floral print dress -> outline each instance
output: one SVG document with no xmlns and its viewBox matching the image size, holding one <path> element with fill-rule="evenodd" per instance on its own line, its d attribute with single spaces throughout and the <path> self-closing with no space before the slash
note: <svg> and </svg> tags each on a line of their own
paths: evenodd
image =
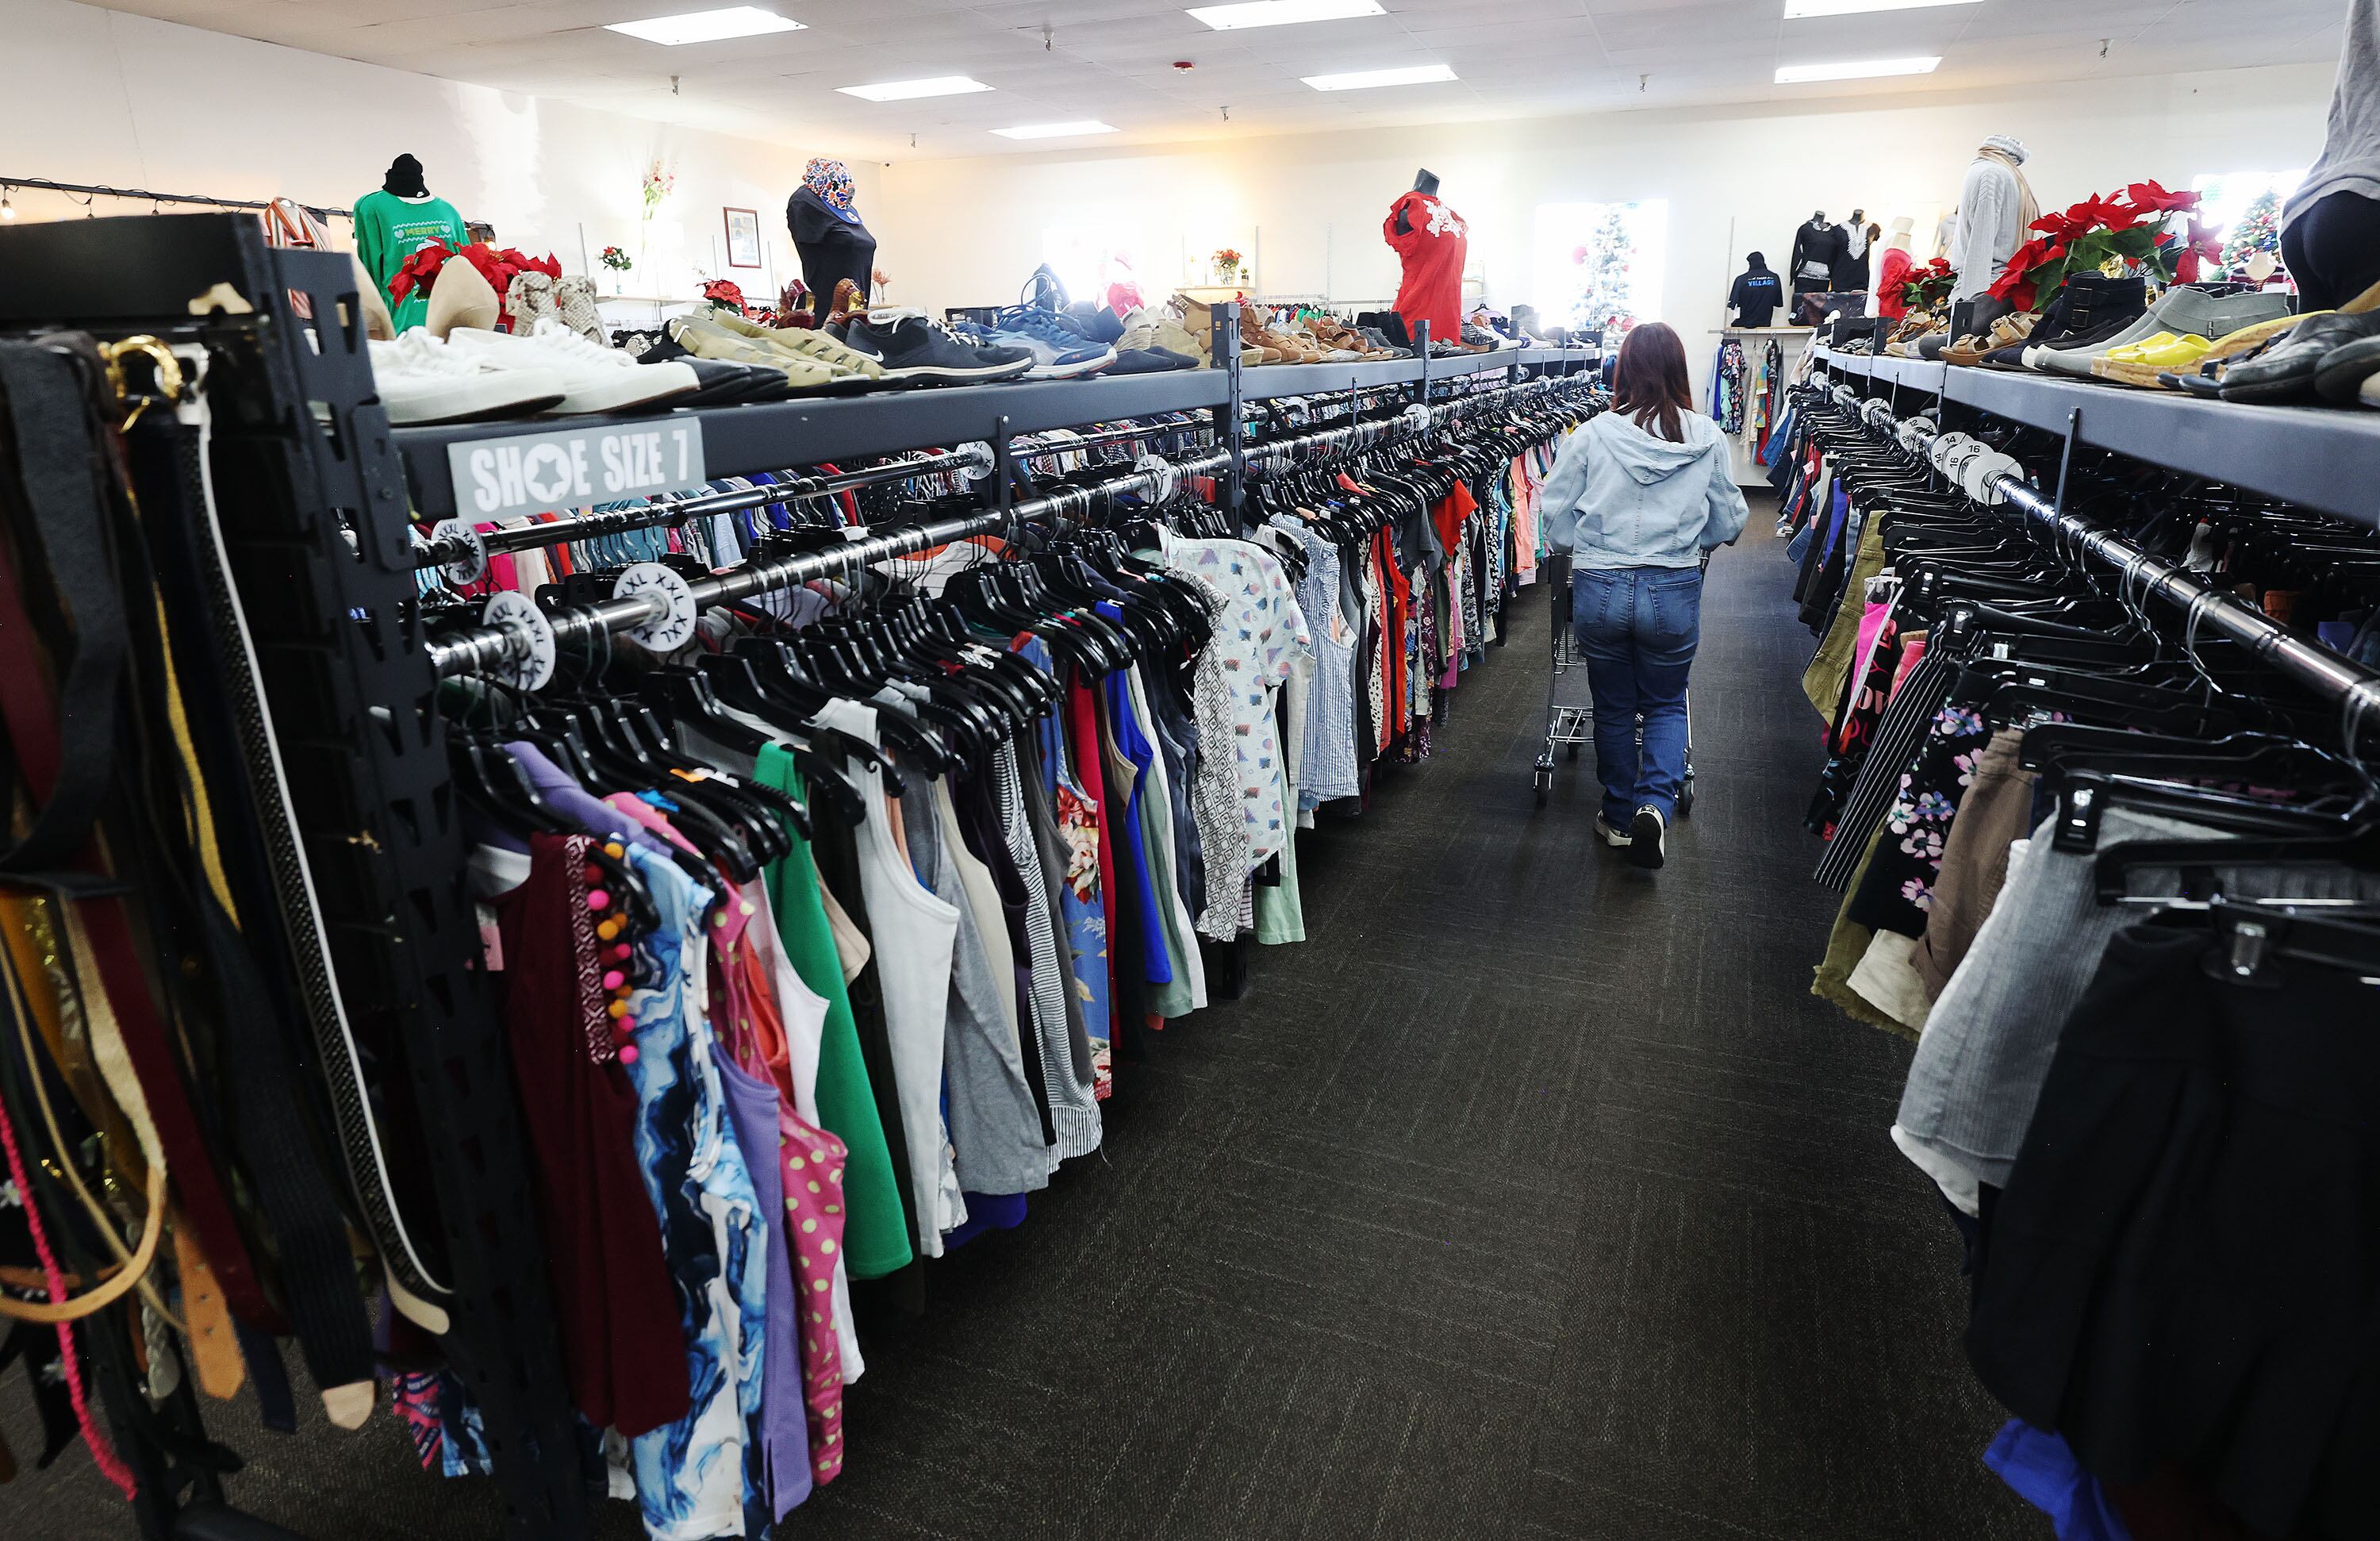
<svg viewBox="0 0 2380 1541">
<path fill-rule="evenodd" d="M 1940 709 L 1885 814 L 1885 831 L 1849 911 L 1849 918 L 1858 924 L 1911 937 L 1923 936 L 1948 832 L 1991 734 L 1990 727 L 1973 706 L 1952 700 Z"/>
</svg>

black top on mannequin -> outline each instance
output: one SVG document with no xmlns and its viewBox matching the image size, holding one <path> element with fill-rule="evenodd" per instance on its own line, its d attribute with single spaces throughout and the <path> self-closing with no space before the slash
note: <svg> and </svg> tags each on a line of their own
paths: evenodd
<svg viewBox="0 0 2380 1541">
<path fill-rule="evenodd" d="M 1846 254 L 1847 237 L 1842 227 L 1829 224 L 1821 211 L 1795 232 L 1786 276 L 1795 290 L 1824 289 L 1831 285 L 1833 270 Z M 1817 272 L 1804 271 L 1813 266 Z"/>
<path fill-rule="evenodd" d="M 382 186 L 383 190 L 400 197 L 418 199 L 428 195 L 420 162 L 410 153 L 403 153 L 395 159 L 388 169 Z"/>
<path fill-rule="evenodd" d="M 814 296 L 818 313 L 823 318 L 831 308 L 839 282 L 849 279 L 864 298 L 869 294 L 877 242 L 854 211 L 837 211 L 807 186 L 795 190 L 787 206 L 787 223 L 803 271 L 803 280 Z"/>
<path fill-rule="evenodd" d="M 1438 191 L 1440 178 L 1425 167 L 1418 169 L 1413 190 L 1427 195 L 1433 195 Z M 1406 212 L 1399 210 L 1396 227 L 1399 234 L 1410 234 L 1411 226 Z"/>
</svg>

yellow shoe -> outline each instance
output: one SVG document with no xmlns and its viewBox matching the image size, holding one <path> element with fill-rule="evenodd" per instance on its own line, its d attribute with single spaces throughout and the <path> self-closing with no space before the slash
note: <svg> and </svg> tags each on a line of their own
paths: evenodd
<svg viewBox="0 0 2380 1541">
<path fill-rule="evenodd" d="M 2108 362 L 2151 365 L 2167 368 L 2194 363 L 2213 346 L 2212 340 L 2195 334 L 2175 334 L 2161 332 L 2131 344 L 2110 349 L 2104 357 Z"/>
<path fill-rule="evenodd" d="M 2098 378 L 2131 386 L 2158 387 L 2160 373 L 2180 373 L 2192 370 L 2215 346 L 2212 340 L 2195 334 L 2157 333 L 2138 342 L 2113 349 L 2093 361 L 2093 374 Z"/>
</svg>

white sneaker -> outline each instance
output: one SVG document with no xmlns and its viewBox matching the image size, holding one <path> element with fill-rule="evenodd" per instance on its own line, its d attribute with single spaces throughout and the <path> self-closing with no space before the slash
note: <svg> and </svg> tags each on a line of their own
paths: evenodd
<svg viewBox="0 0 2380 1541">
<path fill-rule="evenodd" d="M 478 354 L 445 344 L 418 327 L 389 342 L 372 341 L 369 345 L 376 389 L 393 424 L 407 425 L 459 422 L 528 414 L 549 408 L 564 399 L 566 388 L 560 373 L 551 369 L 525 365 L 507 369 L 492 367 Z"/>
<path fill-rule="evenodd" d="M 565 393 L 552 410 L 563 414 L 620 411 L 693 393 L 699 388 L 699 379 L 688 365 L 674 360 L 641 365 L 626 353 L 590 341 L 552 317 L 544 317 L 527 336 L 460 328 L 450 334 L 449 346 L 474 354 L 495 369 L 545 369 L 558 374 Z"/>
<path fill-rule="evenodd" d="M 1616 848 L 1628 848 L 1632 843 L 1632 835 L 1615 828 L 1598 812 L 1594 820 L 1593 828 L 1595 835 L 1609 846 Z"/>
</svg>

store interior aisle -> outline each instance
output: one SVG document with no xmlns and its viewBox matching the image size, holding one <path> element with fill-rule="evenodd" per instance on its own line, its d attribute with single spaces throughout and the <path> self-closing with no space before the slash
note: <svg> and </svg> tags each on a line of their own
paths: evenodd
<svg viewBox="0 0 2380 1541">
<path fill-rule="evenodd" d="M 1184 1020 L 1119 1074 L 1104 1159 L 1071 1165 L 1017 1232 L 977 1240 L 937 1268 L 925 1317 L 870 1322 L 868 1374 L 850 1398 L 851 1465 L 780 1531 L 803 1541 L 1325 1538 L 1996 1538 L 2044 1534 L 1977 1460 L 2000 1416 L 1963 1368 L 1956 1336 L 1965 1310 L 1952 1230 L 1886 1136 L 1908 1050 L 1822 1008 L 1805 990 L 1830 917 L 1798 819 L 1818 764 L 1814 722 L 1795 683 L 1810 645 L 1787 600 L 1790 580 L 1758 504 L 1745 541 L 1714 562 L 1693 694 L 1701 799 L 1656 877 L 1591 844 L 1592 758 L 1561 768 L 1551 807 L 1534 808 L 1528 770 L 1541 736 L 1548 603 L 1528 590 L 1509 644 L 1465 681 L 1432 761 L 1386 775 L 1362 829 L 1327 826 L 1304 841 L 1307 946 L 1257 950 L 1247 998 Z M 279 1439 L 229 1416 L 225 1437 L 253 1457 L 234 1500 L 313 1538 L 496 1535 L 491 1488 L 419 1475 L 395 1419 Z M 0 1515 L 30 1502 L 30 1535 L 73 1541 L 129 1535 L 81 1451 L 0 1493 Z M 641 1535 L 632 1506 L 608 1504 L 605 1536 Z"/>
<path fill-rule="evenodd" d="M 1798 827 L 1820 755 L 1797 678 L 1810 648 L 1762 504 L 1749 534 L 1713 564 L 1693 695 L 1701 800 L 1656 876 L 1591 844 L 1592 752 L 1561 770 L 1551 807 L 1534 809 L 1528 770 L 1541 737 L 1548 602 L 1527 590 L 1511 642 L 1466 679 L 1429 763 L 1386 776 L 1363 830 L 1324 828 L 1303 843 L 1309 945 L 1258 952 L 1248 997 L 1170 1029 L 1148 1065 L 1122 1065 L 1106 1167 L 1038 1199 L 1025 1231 L 958 1253 L 926 1321 L 885 1340 L 852 1404 L 856 1463 L 794 1535 L 1248 1537 L 1985 1538 L 2043 1534 L 1977 1459 L 2001 1417 L 1962 1366 L 1957 1240 L 1927 1187 L 1887 1139 L 1908 1050 L 1807 996 L 1832 909 L 1806 878 L 1815 848 Z"/>
</svg>

